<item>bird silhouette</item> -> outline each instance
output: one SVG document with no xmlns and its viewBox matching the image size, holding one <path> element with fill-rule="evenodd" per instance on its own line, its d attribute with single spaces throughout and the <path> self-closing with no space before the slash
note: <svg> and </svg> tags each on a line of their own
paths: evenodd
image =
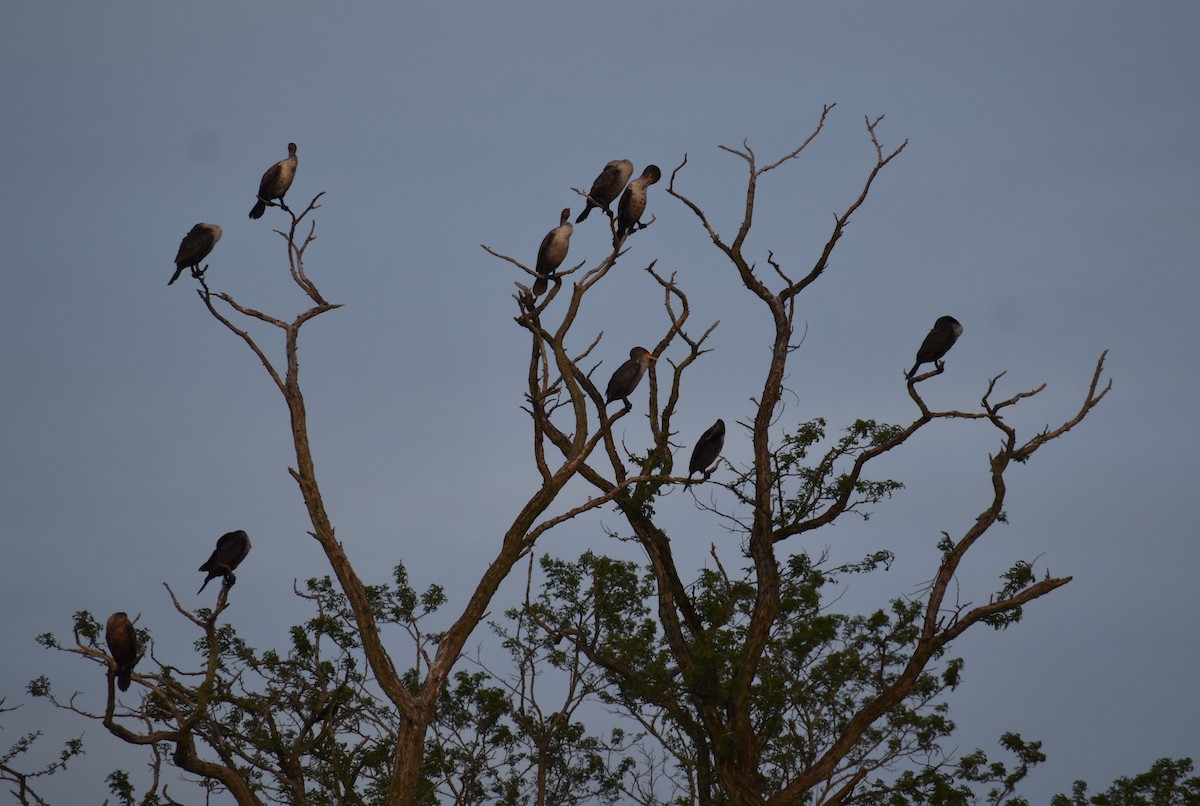
<svg viewBox="0 0 1200 806">
<path fill-rule="evenodd" d="M 649 366 L 650 362 L 657 359 L 643 347 L 634 347 L 630 352 L 630 358 L 617 369 L 609 380 L 606 390 L 606 405 L 618 399 L 623 400 L 626 408 L 633 407 L 627 398 L 636 388 Z"/>
<path fill-rule="evenodd" d="M 105 638 L 109 651 L 117 665 L 116 672 L 118 689 L 125 692 L 130 688 L 132 671 L 138 660 L 138 644 L 135 630 L 126 613 L 120 611 L 111 614 L 106 623 Z"/>
<path fill-rule="evenodd" d="M 533 292 L 536 297 L 542 294 L 547 290 L 547 277 L 553 273 L 563 262 L 569 249 L 569 243 L 573 230 L 573 225 L 569 222 L 570 208 L 563 208 L 560 217 L 560 224 L 546 234 L 541 243 L 538 251 L 535 270 L 539 276 L 533 286 Z"/>
<path fill-rule="evenodd" d="M 939 372 L 943 370 L 943 363 L 940 359 L 949 351 L 963 331 L 963 326 L 954 318 L 950 316 L 941 316 L 936 321 L 933 327 L 926 336 L 916 354 L 916 362 L 913 367 L 906 375 L 906 380 L 911 380 L 922 363 L 934 362 Z"/>
<path fill-rule="evenodd" d="M 194 277 L 199 275 L 199 265 L 210 253 L 223 234 L 220 226 L 214 224 L 198 223 L 183 237 L 175 259 L 176 270 L 167 285 L 173 284 L 185 268 L 191 268 Z"/>
<path fill-rule="evenodd" d="M 258 200 L 248 215 L 250 219 L 258 219 L 262 217 L 269 202 L 277 199 L 281 201 L 293 182 L 298 163 L 296 154 L 297 148 L 295 143 L 288 143 L 288 150 L 289 156 L 271 166 L 262 176 L 257 194 Z"/>
<path fill-rule="evenodd" d="M 613 214 L 610 208 L 611 203 L 619 197 L 626 186 L 632 174 L 633 164 L 627 159 L 610 161 L 594 181 L 589 192 L 585 207 L 576 219 L 576 223 L 581 223 L 586 219 L 593 208 L 600 207 L 611 219 Z"/>
<path fill-rule="evenodd" d="M 618 248 L 627 236 L 638 228 L 641 217 L 645 211 L 647 202 L 647 188 L 661 179 L 661 170 L 655 165 L 648 165 L 638 178 L 629 183 L 621 197 L 618 208 L 616 233 L 614 235 L 614 248 Z"/>
<path fill-rule="evenodd" d="M 723 447 L 725 434 L 725 425 L 723 419 L 718 419 L 712 426 L 703 433 L 694 447 L 689 464 L 689 484 L 692 475 L 699 472 L 707 479 L 709 474 L 708 470 L 718 458 Z"/>
<path fill-rule="evenodd" d="M 231 587 L 237 581 L 233 572 L 246 556 L 251 548 L 249 537 L 245 531 L 239 530 L 223 534 L 218 540 L 216 546 L 209 558 L 198 570 L 208 573 L 198 593 L 202 592 L 210 580 L 218 576 L 224 576 L 224 585 Z"/>
</svg>

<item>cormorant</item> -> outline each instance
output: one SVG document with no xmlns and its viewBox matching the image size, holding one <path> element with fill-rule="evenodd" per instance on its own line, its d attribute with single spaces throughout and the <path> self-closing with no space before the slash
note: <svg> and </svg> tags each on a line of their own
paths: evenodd
<svg viewBox="0 0 1200 806">
<path fill-rule="evenodd" d="M 643 347 L 635 347 L 630 352 L 630 358 L 615 371 L 607 385 L 606 394 L 606 405 L 618 399 L 623 400 L 626 408 L 633 407 L 627 398 L 635 389 L 648 368 L 650 362 L 657 359 Z"/>
<path fill-rule="evenodd" d="M 222 228 L 216 224 L 197 223 L 182 240 L 175 260 L 176 270 L 167 285 L 173 284 L 185 268 L 190 268 L 194 276 L 199 273 L 199 265 L 209 254 L 222 236 Z"/>
<path fill-rule="evenodd" d="M 610 208 L 611 203 L 621 195 L 632 174 L 633 165 L 628 159 L 610 161 L 593 182 L 585 207 L 577 218 L 575 223 L 581 223 L 586 219 L 591 210 L 599 206 L 611 219 L 613 214 Z"/>
<path fill-rule="evenodd" d="M 628 234 L 637 229 L 642 215 L 645 211 L 647 198 L 647 188 L 658 181 L 661 177 L 661 170 L 655 165 L 648 165 L 640 177 L 632 181 L 625 190 L 618 205 L 617 228 L 614 238 L 614 248 L 618 248 Z"/>
<path fill-rule="evenodd" d="M 698 472 L 703 474 L 705 479 L 709 476 L 708 469 L 718 458 L 723 447 L 725 432 L 725 425 L 722 419 L 718 419 L 713 426 L 704 432 L 697 442 L 693 450 L 689 464 L 689 482 L 692 475 Z"/>
<path fill-rule="evenodd" d="M 105 634 L 106 643 L 117 666 L 116 672 L 118 689 L 126 692 L 130 687 L 132 671 L 138 659 L 138 650 L 137 637 L 133 625 L 125 612 L 115 612 L 107 619 Z"/>
<path fill-rule="evenodd" d="M 939 372 L 944 368 L 941 359 L 954 344 L 963 331 L 963 326 L 954 318 L 950 316 L 941 316 L 936 321 L 933 327 L 926 336 L 916 354 L 916 362 L 913 367 L 906 375 L 906 379 L 910 380 L 922 363 L 934 362 Z"/>
<path fill-rule="evenodd" d="M 560 214 L 560 225 L 548 232 L 541 243 L 537 254 L 536 271 L 539 276 L 535 281 L 533 288 L 534 295 L 539 296 L 547 291 L 547 277 L 552 274 L 563 262 L 567 254 L 569 246 L 569 241 L 573 231 L 573 225 L 569 222 L 570 208 L 564 208 Z"/>
<path fill-rule="evenodd" d="M 250 219 L 260 219 L 264 213 L 268 202 L 277 199 L 281 201 L 293 182 L 298 162 L 296 154 L 297 147 L 295 143 L 288 143 L 288 150 L 289 156 L 271 166 L 262 176 L 257 194 L 258 200 L 248 215 Z"/>
<path fill-rule="evenodd" d="M 247 532 L 240 530 L 223 534 L 218 540 L 216 546 L 209 558 L 198 570 L 207 572 L 207 576 L 198 593 L 202 592 L 210 580 L 218 576 L 224 576 L 224 585 L 231 586 L 237 581 L 233 571 L 247 555 L 251 547 Z"/>
</svg>

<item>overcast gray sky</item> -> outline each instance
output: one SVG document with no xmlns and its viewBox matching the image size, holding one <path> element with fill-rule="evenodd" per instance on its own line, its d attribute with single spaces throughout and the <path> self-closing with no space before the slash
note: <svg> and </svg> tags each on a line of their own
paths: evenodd
<svg viewBox="0 0 1200 806">
<path fill-rule="evenodd" d="M 762 265 L 768 249 L 797 273 L 815 261 L 834 212 L 853 198 L 874 158 L 861 121 L 882 114 L 885 146 L 910 141 L 843 238 L 830 271 L 800 302 L 808 338 L 791 365 L 791 420 L 825 415 L 834 429 L 859 416 L 901 423 L 914 415 L 900 376 L 935 317 L 950 312 L 966 326 L 945 373 L 925 386 L 932 405 L 963 408 L 976 404 L 989 377 L 1007 369 L 1005 391 L 1049 385 L 1013 417 L 1026 432 L 1070 417 L 1104 348 L 1115 389 L 1082 427 L 1011 473 L 1010 525 L 991 535 L 962 573 L 964 599 L 985 598 L 999 572 L 1023 558 L 1075 581 L 1031 608 L 1020 627 L 963 640 L 967 681 L 952 698 L 962 750 L 993 745 L 1005 729 L 1044 741 L 1049 758 L 1024 791 L 1036 803 L 1081 777 L 1098 786 L 1165 756 L 1200 755 L 1195 684 L 1198 545 L 1192 499 L 1196 443 L 1197 153 L 1200 7 L 1186 3 L 704 3 L 11 3 L 0 16 L 0 149 L 5 156 L 0 211 L 4 290 L 0 298 L 0 527 L 1 695 L 16 703 L 28 679 L 42 673 L 97 708 L 104 683 L 96 668 L 36 647 L 36 633 L 68 635 L 72 612 L 125 610 L 155 631 L 159 654 L 183 660 L 193 637 L 169 607 L 163 581 L 197 607 L 198 567 L 220 533 L 243 527 L 255 541 L 228 615 L 257 647 L 280 646 L 304 611 L 290 595 L 292 580 L 326 573 L 287 467 L 292 462 L 284 405 L 246 348 L 212 321 L 185 280 L 167 288 L 178 241 L 197 220 L 224 226 L 209 277 L 248 305 L 291 316 L 304 302 L 287 281 L 276 212 L 248 221 L 259 174 L 297 141 L 301 162 L 291 202 L 326 191 L 307 268 L 327 298 L 346 307 L 307 326 L 302 355 L 318 469 L 339 536 L 369 582 L 403 559 L 418 587 L 441 581 L 455 599 L 486 567 L 500 533 L 534 483 L 521 392 L 529 345 L 512 320 L 514 270 L 482 252 L 481 243 L 531 263 L 541 238 L 607 160 L 623 157 L 669 171 L 690 155 L 679 183 L 729 232 L 736 226 L 744 164 L 716 148 L 747 140 L 764 160 L 781 156 L 809 135 L 824 102 L 839 105 L 805 157 L 764 179 L 752 248 Z M 654 259 L 690 292 L 697 322 L 721 319 L 710 354 L 692 374 L 679 422 L 682 443 L 718 418 L 745 419 L 766 361 L 769 328 L 687 210 L 666 196 L 665 182 L 650 191 L 655 225 L 640 234 L 578 328 L 581 342 L 605 330 L 597 356 L 614 368 L 633 344 L 656 341 L 663 329 L 659 290 L 640 268 Z M 884 469 L 910 487 L 867 523 L 841 526 L 795 548 L 857 555 L 886 546 L 901 555 L 895 570 L 854 588 L 846 602 L 881 603 L 931 577 L 940 530 L 959 535 L 986 502 L 986 452 L 996 441 L 980 429 L 944 428 L 919 439 Z M 52 787 L 60 803 L 100 803 L 103 774 L 119 764 L 141 776 L 143 760 L 101 730 L 32 703 L 4 717 L 0 746 L 35 726 L 47 730 L 43 753 L 84 730 L 89 755 Z M 676 553 L 693 568 L 728 537 L 676 497 Z M 628 555 L 602 535 L 609 513 L 548 535 L 539 550 L 570 557 L 587 548 Z M 603 257 L 606 228 L 590 219 L 573 238 L 569 262 Z M 640 418 L 628 417 L 625 437 L 636 445 Z M 747 458 L 731 431 L 726 456 Z"/>
</svg>

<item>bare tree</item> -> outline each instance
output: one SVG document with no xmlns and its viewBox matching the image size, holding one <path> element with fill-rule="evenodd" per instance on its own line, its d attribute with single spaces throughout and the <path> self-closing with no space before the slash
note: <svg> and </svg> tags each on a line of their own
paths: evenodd
<svg viewBox="0 0 1200 806">
<path fill-rule="evenodd" d="M 33 769 L 23 770 L 18 764 L 17 759 L 28 753 L 42 735 L 40 731 L 32 731 L 21 736 L 5 751 L 0 755 L 0 781 L 11 787 L 8 791 L 20 806 L 46 806 L 47 801 L 42 798 L 35 786 L 40 780 L 65 770 L 71 760 L 83 752 L 82 736 L 65 742 L 56 759 Z M 5 707 L 6 698 L 0 698 L 0 715 L 14 711 L 19 706 Z"/>
<path fill-rule="evenodd" d="M 946 599 L 963 556 L 1004 516 L 1007 471 L 1080 423 L 1108 392 L 1101 355 L 1080 408 L 1060 425 L 1022 439 L 1005 420 L 1006 410 L 1036 396 L 1043 387 L 998 397 L 999 372 L 986 387 L 978 411 L 931 411 L 918 392 L 919 375 L 907 385 L 918 414 L 907 426 L 882 426 L 871 421 L 856 421 L 813 467 L 799 461 L 823 433 L 824 420 L 806 424 L 780 442 L 773 431 L 796 331 L 796 298 L 824 275 L 837 243 L 878 177 L 907 144 L 887 151 L 878 138 L 879 117 L 865 124 L 876 157 L 856 198 L 835 218 L 832 231 L 811 268 L 793 277 L 768 251 L 765 273 L 743 251 L 754 220 L 757 185 L 763 176 L 797 158 L 822 129 L 832 107 L 825 108 L 813 133 L 796 149 L 761 167 L 750 145 L 723 149 L 746 162 L 747 172 L 743 218 L 732 238 L 719 233 L 700 205 L 677 187 L 687 158 L 672 172 L 668 193 L 687 206 L 747 289 L 763 303 L 774 327 L 771 359 L 748 430 L 754 462 L 727 487 L 740 507 L 717 515 L 743 533 L 752 568 L 745 579 L 724 578 L 725 612 L 711 613 L 681 581 L 666 532 L 657 524 L 650 501 L 683 480 L 673 473 L 670 436 L 684 372 L 701 354 L 710 329 L 694 339 L 687 334 L 688 302 L 674 281 L 649 270 L 663 287 L 670 328 L 654 351 L 659 356 L 678 338 L 687 350 L 666 381 L 651 374 L 649 415 L 652 445 L 642 456 L 625 458 L 605 431 L 604 466 L 588 461 L 578 469 L 600 497 L 613 500 L 643 548 L 656 585 L 658 623 L 678 682 L 647 690 L 652 671 L 636 658 L 655 657 L 648 647 L 629 653 L 619 635 L 598 627 L 567 633 L 595 664 L 606 669 L 619 690 L 633 692 L 632 711 L 648 705 L 663 710 L 694 744 L 698 802 L 722 799 L 742 803 L 850 802 L 872 772 L 913 751 L 905 742 L 892 752 L 874 734 L 880 722 L 915 697 L 930 702 L 927 668 L 955 638 L 976 624 L 1004 625 L 1020 618 L 1021 607 L 1069 582 L 1069 577 L 1035 579 L 1029 563 L 1006 571 L 1004 586 L 983 605 L 963 607 Z M 942 560 L 921 603 L 900 621 L 916 628 L 912 635 L 877 651 L 878 681 L 854 700 L 854 708 L 839 715 L 835 728 L 810 737 L 807 764 L 766 775 L 764 754 L 778 725 L 762 718 L 757 701 L 767 671 L 781 659 L 771 655 L 772 638 L 781 628 L 782 597 L 795 575 L 781 576 L 781 554 L 791 540 L 890 496 L 900 483 L 869 480 L 863 475 L 872 461 L 903 446 L 916 432 L 946 420 L 974 420 L 996 429 L 1002 445 L 989 459 L 990 499 L 975 521 L 957 539 L 945 535 Z M 552 330 L 541 325 L 541 307 L 524 298 L 520 321 L 536 338 L 529 387 L 539 467 L 545 467 L 543 436 L 566 458 L 574 457 L 588 426 L 581 412 L 590 399 L 600 423 L 606 423 L 601 397 L 579 365 L 586 353 L 571 357 L 564 340 L 567 323 Z M 554 393 L 563 388 L 576 415 L 565 428 L 555 424 Z M 575 311 L 589 285 L 602 277 L 603 265 L 574 286 L 568 310 Z M 597 596 L 591 605 L 602 613 L 605 606 Z"/>
<path fill-rule="evenodd" d="M 587 767 L 554 760 L 580 750 L 608 793 L 649 804 L 663 791 L 696 803 L 851 803 L 886 793 L 904 795 L 943 783 L 938 698 L 958 680 L 955 662 L 935 666 L 953 640 L 977 624 L 1003 626 L 1020 619 L 1021 608 L 1070 581 L 1067 577 L 1037 579 L 1030 562 L 1009 568 L 987 604 L 964 605 L 948 597 L 963 556 L 1005 515 L 1006 472 L 1079 424 L 1108 392 L 1101 355 L 1081 406 L 1058 426 L 1021 438 L 1004 416 L 1042 391 L 1000 392 L 1001 372 L 983 390 L 978 410 L 931 410 L 919 393 L 920 375 L 907 383 L 916 414 L 906 426 L 856 421 L 831 443 L 821 418 L 781 432 L 778 422 L 789 358 L 797 349 L 796 299 L 823 276 L 838 242 L 881 173 L 907 145 L 886 150 L 877 135 L 882 118 L 865 120 L 874 161 L 808 270 L 793 272 L 767 251 L 764 270 L 746 251 L 760 179 L 797 159 L 825 127 L 830 105 L 800 147 L 763 166 L 749 144 L 721 148 L 747 165 L 743 219 L 730 237 L 681 189 L 687 157 L 671 172 L 667 193 L 691 213 L 772 324 L 771 359 L 743 428 L 752 447 L 752 461 L 726 482 L 704 481 L 729 497 L 702 505 L 719 525 L 741 532 L 748 565 L 730 571 L 714 548 L 715 569 L 685 583 L 654 503 L 689 480 L 674 470 L 673 424 L 686 375 L 708 351 L 706 344 L 718 323 L 693 326 L 690 300 L 675 275 L 644 266 L 662 294 L 662 318 L 648 377 L 649 447 L 635 456 L 613 434 L 631 406 L 610 410 L 597 380 L 594 353 L 604 334 L 574 332 L 593 288 L 608 280 L 653 218 L 618 239 L 610 254 L 557 271 L 542 297 L 518 282 L 515 321 L 531 339 L 525 394 L 537 481 L 509 522 L 496 525 L 492 562 L 464 601 L 450 604 L 435 586 L 417 595 L 398 565 L 391 586 L 368 585 L 353 567 L 325 509 L 310 440 L 297 350 L 303 325 L 340 307 L 327 301 L 304 268 L 321 193 L 297 214 L 280 203 L 291 223 L 282 231 L 291 277 L 309 305 L 290 319 L 265 313 L 209 287 L 203 269 L 195 272 L 201 304 L 257 357 L 287 406 L 295 453 L 292 473 L 333 576 L 295 592 L 312 602 L 318 616 L 293 634 L 289 653 L 255 653 L 222 624 L 227 587 L 212 611 L 178 611 L 202 637 L 203 664 L 188 672 L 150 655 L 155 666 L 133 675 L 143 697 L 136 708 L 118 709 L 113 688 L 114 661 L 97 645 L 98 623 L 77 617 L 74 652 L 109 668 L 108 698 L 102 715 L 76 707 L 73 698 L 54 702 L 100 722 L 122 740 L 151 749 L 155 792 L 163 761 L 231 792 L 239 803 L 415 803 L 446 795 L 461 803 L 494 798 L 556 802 L 554 786 Z M 821 605 L 821 589 L 833 576 L 869 572 L 890 559 L 882 553 L 832 570 L 792 547 L 799 537 L 889 498 L 901 483 L 867 478 L 873 461 L 904 446 L 917 432 L 951 420 L 974 421 L 997 432 L 1001 445 L 988 460 L 989 495 L 981 514 L 960 535 L 944 535 L 940 562 L 927 589 L 880 619 L 834 618 Z M 512 674 L 456 671 L 503 582 L 546 532 L 601 508 L 614 506 L 644 553 L 648 573 L 589 554 L 573 565 L 543 558 L 546 585 L 495 630 L 514 654 Z M 590 744 L 574 727 L 586 701 L 622 712 L 636 724 L 638 740 L 615 736 Z M 551 709 L 533 691 L 538 675 L 551 667 L 566 674 L 567 696 Z M 271 355 L 249 330 L 254 322 L 283 331 L 282 355 Z M 389 622 L 406 630 L 412 647 L 388 646 L 380 631 Z M 573 481 L 591 488 L 586 502 L 563 504 L 559 494 Z M 486 251 L 536 281 L 537 271 L 486 245 Z M 431 634 L 421 621 L 439 607 L 448 627 Z M 912 775 L 884 776 L 902 761 L 916 764 Z M 502 722 L 522 737 L 511 743 L 492 728 Z M 963 780 L 988 780 L 968 769 Z"/>
</svg>

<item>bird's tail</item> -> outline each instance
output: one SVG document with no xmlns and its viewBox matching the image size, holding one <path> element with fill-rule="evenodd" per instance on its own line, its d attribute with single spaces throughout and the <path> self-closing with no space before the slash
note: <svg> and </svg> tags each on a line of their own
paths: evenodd
<svg viewBox="0 0 1200 806">
<path fill-rule="evenodd" d="M 129 690 L 131 683 L 132 668 L 127 666 L 123 666 L 118 669 L 117 676 L 117 684 L 119 689 L 123 692 Z"/>
<path fill-rule="evenodd" d="M 534 296 L 539 296 L 543 294 L 547 291 L 548 285 L 547 277 L 539 276 L 534 283 L 532 289 Z"/>
<path fill-rule="evenodd" d="M 197 594 L 198 596 L 202 592 L 207 585 L 215 576 L 211 574 L 207 576 Z"/>
<path fill-rule="evenodd" d="M 581 223 L 587 218 L 591 210 L 596 206 L 589 199 L 582 211 L 576 219 L 574 223 Z"/>
<path fill-rule="evenodd" d="M 919 367 L 921 362 L 917 362 L 913 367 L 906 375 L 906 380 L 911 380 L 916 373 Z"/>
<path fill-rule="evenodd" d="M 266 203 L 260 199 L 251 210 L 249 214 L 249 219 L 259 219 L 264 215 L 266 208 Z"/>
<path fill-rule="evenodd" d="M 179 265 L 167 285 L 171 285 L 178 279 L 185 267 Z"/>
</svg>

